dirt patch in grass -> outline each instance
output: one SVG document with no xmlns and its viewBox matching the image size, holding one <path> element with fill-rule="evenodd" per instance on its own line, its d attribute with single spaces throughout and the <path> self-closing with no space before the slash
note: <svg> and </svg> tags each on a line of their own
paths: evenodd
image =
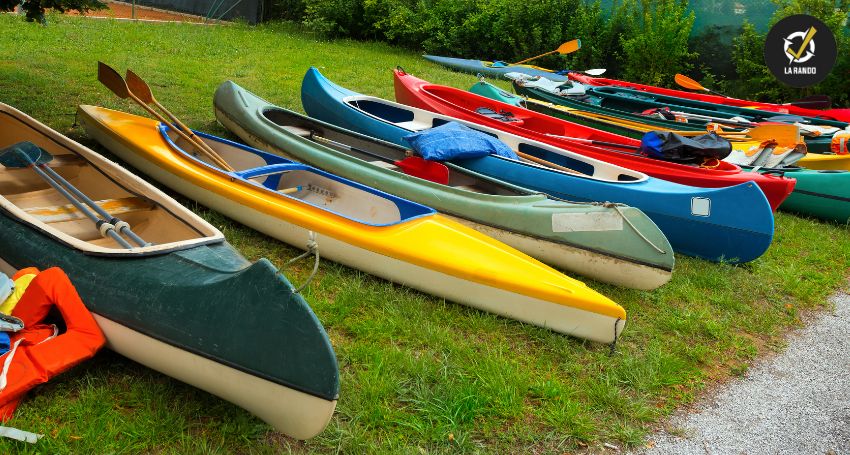
<svg viewBox="0 0 850 455">
<path fill-rule="evenodd" d="M 107 9 L 90 11 L 83 14 L 75 10 L 68 11 L 66 14 L 73 15 L 82 15 L 88 17 L 103 18 L 126 19 L 133 19 L 151 21 L 185 22 L 215 24 L 224 23 L 223 21 L 211 20 L 207 20 L 203 17 L 184 13 L 154 8 L 138 5 L 134 6 L 130 3 L 112 1 L 107 3 Z"/>
</svg>

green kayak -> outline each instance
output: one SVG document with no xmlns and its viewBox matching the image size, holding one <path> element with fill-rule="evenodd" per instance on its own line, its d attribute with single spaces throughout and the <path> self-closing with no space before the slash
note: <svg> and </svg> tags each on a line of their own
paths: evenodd
<svg viewBox="0 0 850 455">
<path fill-rule="evenodd" d="M 214 101 L 215 112 L 219 122 L 253 146 L 292 158 L 390 193 L 427 205 L 549 264 L 602 281 L 640 289 L 653 289 L 669 281 L 674 264 L 674 258 L 670 244 L 655 224 L 640 210 L 630 207 L 605 204 L 561 201 L 446 163 L 450 171 L 449 184 L 444 185 L 406 174 L 393 163 L 406 157 L 407 149 L 322 122 L 273 105 L 228 80 L 217 89 Z"/>
<path fill-rule="evenodd" d="M 781 210 L 829 221 L 847 223 L 850 218 L 850 172 L 838 170 L 815 170 L 791 166 L 780 169 L 757 169 L 762 173 L 780 173 L 797 180 L 794 191 L 780 206 Z M 550 97 L 561 98 L 556 95 L 534 88 L 524 88 L 515 84 L 518 93 L 538 98 L 547 102 L 542 102 L 532 99 L 525 99 L 507 92 L 486 82 L 477 82 L 470 91 L 479 95 L 516 105 L 522 103 L 524 107 L 544 114 L 625 136 L 640 139 L 646 132 L 624 125 L 572 113 L 567 110 L 561 110 L 547 103 L 551 102 Z M 620 118 L 637 121 L 660 130 L 685 130 L 688 124 L 645 117 L 622 112 L 615 115 Z M 612 110 L 608 110 L 588 105 L 591 112 L 611 114 Z M 583 110 L 587 107 L 577 105 L 577 109 Z M 561 105 L 567 105 L 571 102 L 564 101 Z M 752 171 L 753 167 L 741 166 Z M 705 131 L 701 129 L 691 129 L 697 131 Z"/>
</svg>

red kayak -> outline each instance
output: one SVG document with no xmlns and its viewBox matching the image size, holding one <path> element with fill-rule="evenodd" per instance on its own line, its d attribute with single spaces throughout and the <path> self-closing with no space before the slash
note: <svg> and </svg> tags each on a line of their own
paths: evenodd
<svg viewBox="0 0 850 455">
<path fill-rule="evenodd" d="M 850 109 L 833 109 L 823 110 L 813 109 L 787 104 L 777 104 L 753 101 L 702 93 L 663 88 L 613 79 L 594 77 L 572 72 L 568 74 L 570 79 L 590 86 L 615 86 L 629 88 L 657 94 L 723 105 L 747 108 L 752 108 L 767 111 L 833 120 L 844 122 L 850 122 Z"/>
<path fill-rule="evenodd" d="M 792 192 L 796 182 L 792 179 L 743 171 L 737 166 L 723 161 L 715 168 L 705 168 L 662 161 L 638 155 L 633 151 L 611 148 L 603 148 L 579 142 L 565 137 L 635 146 L 641 144 L 638 140 L 576 124 L 519 107 L 503 103 L 452 87 L 432 84 L 395 69 L 394 74 L 396 100 L 401 103 L 488 126 L 575 152 L 586 156 L 645 173 L 654 177 L 686 185 L 711 188 L 732 186 L 752 180 L 760 186 L 774 211 Z"/>
</svg>

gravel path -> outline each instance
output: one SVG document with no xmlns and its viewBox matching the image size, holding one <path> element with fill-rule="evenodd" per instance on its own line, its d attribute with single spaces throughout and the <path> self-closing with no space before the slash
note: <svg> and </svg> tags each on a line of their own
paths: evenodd
<svg viewBox="0 0 850 455">
<path fill-rule="evenodd" d="M 660 454 L 750 454 L 850 454 L 850 336 L 847 329 L 850 324 L 850 295 L 842 292 L 832 297 L 836 309 L 813 319 L 808 327 L 791 335 L 785 352 L 752 369 L 745 377 L 732 383 L 710 399 L 700 404 L 694 412 L 673 417 L 668 423 L 667 430 L 650 437 L 652 449 L 642 449 L 636 453 L 651 455 Z"/>
</svg>

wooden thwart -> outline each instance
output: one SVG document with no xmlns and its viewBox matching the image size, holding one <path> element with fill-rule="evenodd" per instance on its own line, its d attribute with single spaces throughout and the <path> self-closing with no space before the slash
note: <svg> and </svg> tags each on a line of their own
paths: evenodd
<svg viewBox="0 0 850 455">
<path fill-rule="evenodd" d="M 45 223 L 56 223 L 88 219 L 85 215 L 72 204 L 58 206 L 38 207 L 25 208 L 24 211 L 30 215 Z M 156 207 L 154 204 L 140 197 L 127 197 L 129 198 L 109 199 L 95 201 L 96 204 L 108 212 L 113 216 L 139 211 L 150 210 Z"/>
</svg>

